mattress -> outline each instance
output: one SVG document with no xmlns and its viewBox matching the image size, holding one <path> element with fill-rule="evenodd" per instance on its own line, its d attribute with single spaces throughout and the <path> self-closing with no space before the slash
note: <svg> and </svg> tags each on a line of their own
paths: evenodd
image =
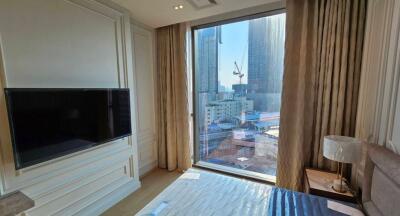
<svg viewBox="0 0 400 216">
<path fill-rule="evenodd" d="M 346 215 L 327 207 L 328 200 L 322 197 L 315 196 L 291 191 L 260 183 L 197 169 L 190 169 L 168 187 L 140 211 L 135 215 L 144 216 L 196 215 L 227 215 L 231 216 L 258 215 L 333 215 L 335 216 Z M 355 207 L 353 204 L 345 203 L 345 205 Z"/>
</svg>

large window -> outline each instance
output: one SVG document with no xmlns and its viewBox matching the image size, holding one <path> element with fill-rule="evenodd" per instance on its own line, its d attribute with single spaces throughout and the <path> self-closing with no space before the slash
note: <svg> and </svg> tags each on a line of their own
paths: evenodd
<svg viewBox="0 0 400 216">
<path fill-rule="evenodd" d="M 278 145 L 283 68 L 285 32 L 285 13 L 278 14 L 219 25 L 195 28 L 194 33 L 195 105 L 195 125 L 196 129 L 195 158 L 197 164 L 235 172 L 239 174 L 258 176 L 275 176 Z"/>
</svg>

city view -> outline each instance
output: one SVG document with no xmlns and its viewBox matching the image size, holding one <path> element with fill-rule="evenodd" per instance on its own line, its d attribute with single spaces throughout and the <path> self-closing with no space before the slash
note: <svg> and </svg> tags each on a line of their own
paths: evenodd
<svg viewBox="0 0 400 216">
<path fill-rule="evenodd" d="M 195 72 L 197 115 L 196 126 L 199 130 L 198 145 L 199 161 L 275 176 L 278 145 L 281 96 L 283 72 L 285 29 L 285 13 L 276 15 L 199 29 L 195 30 L 194 40 L 195 44 Z"/>
</svg>

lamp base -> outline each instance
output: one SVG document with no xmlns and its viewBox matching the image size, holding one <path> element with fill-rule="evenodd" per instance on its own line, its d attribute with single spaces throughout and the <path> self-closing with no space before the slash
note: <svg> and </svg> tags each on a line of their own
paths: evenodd
<svg viewBox="0 0 400 216">
<path fill-rule="evenodd" d="M 334 186 L 332 186 L 332 188 L 335 192 L 342 193 L 346 193 L 348 190 L 346 188 L 342 188 L 342 190 L 338 189 L 340 190 L 334 188 Z"/>
<path fill-rule="evenodd" d="M 347 184 L 341 179 L 335 179 L 333 182 L 332 189 L 337 192 L 340 193 L 346 193 L 348 190 Z"/>
</svg>

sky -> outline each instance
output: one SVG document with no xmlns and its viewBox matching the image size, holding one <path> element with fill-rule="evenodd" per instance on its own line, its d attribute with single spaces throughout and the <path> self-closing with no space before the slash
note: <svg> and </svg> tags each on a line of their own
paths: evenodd
<svg viewBox="0 0 400 216">
<path fill-rule="evenodd" d="M 249 21 L 244 21 L 240 22 L 226 24 L 221 26 L 221 34 L 222 44 L 220 44 L 220 53 L 219 78 L 218 78 L 222 85 L 231 89 L 233 84 L 239 84 L 239 78 L 233 75 L 233 70 L 235 69 L 234 62 L 236 61 L 239 67 L 242 67 L 242 71 L 245 75 L 242 79 L 242 83 L 247 83 L 247 76 L 248 44 L 248 31 Z"/>
</svg>

